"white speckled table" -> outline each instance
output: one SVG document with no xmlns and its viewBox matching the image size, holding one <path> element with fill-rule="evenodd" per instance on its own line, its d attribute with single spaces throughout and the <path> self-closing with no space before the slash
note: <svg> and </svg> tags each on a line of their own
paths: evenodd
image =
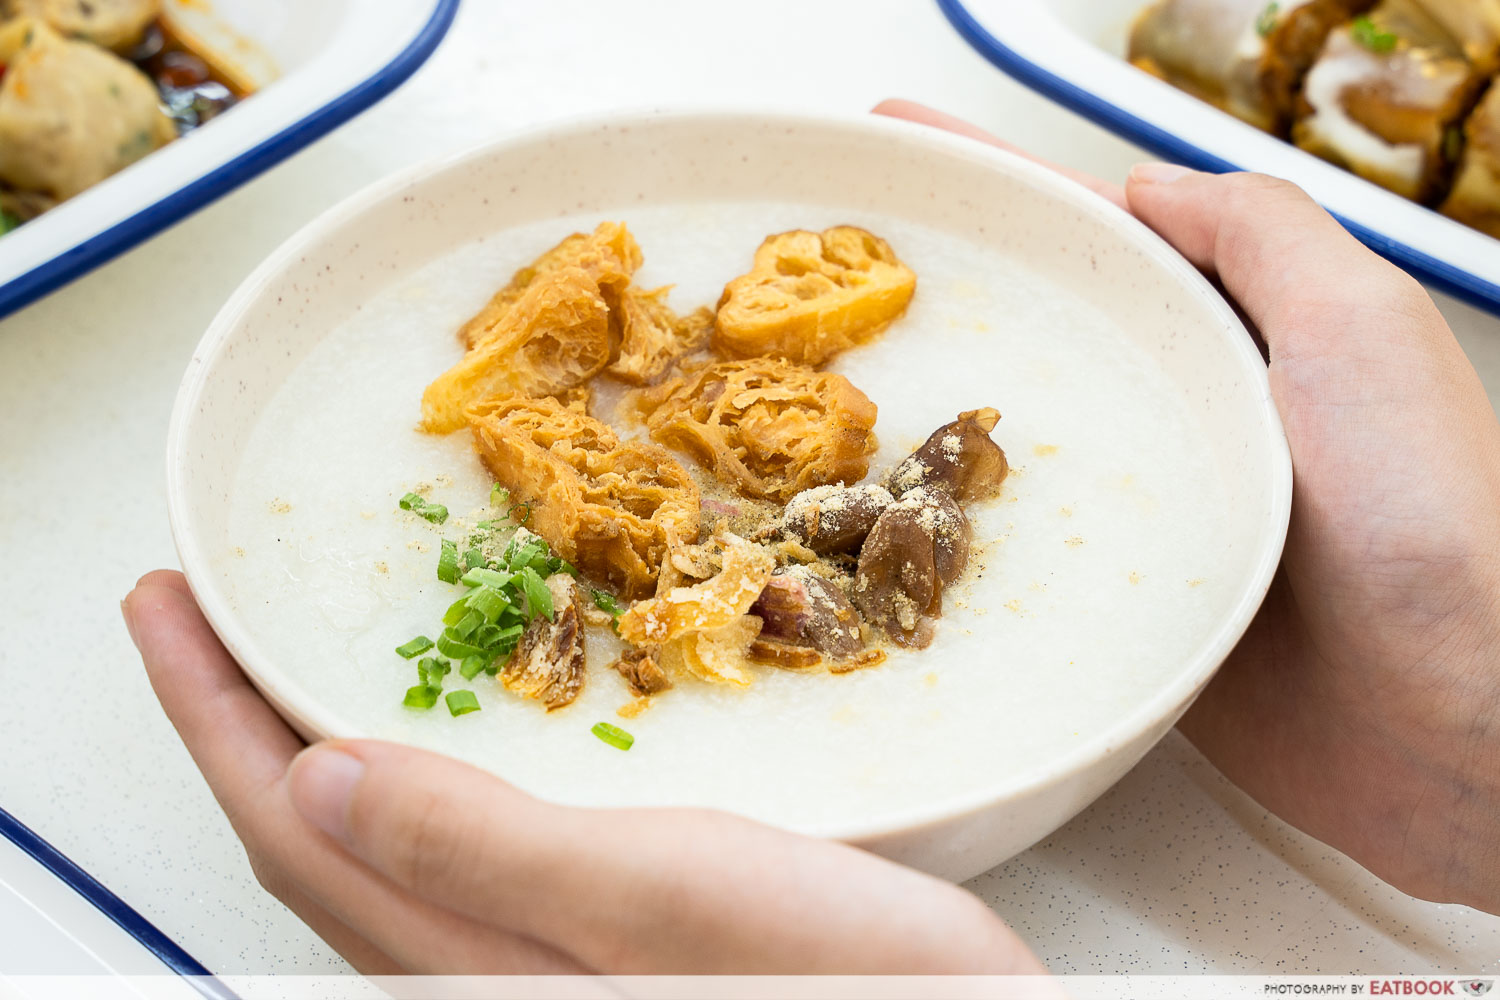
<svg viewBox="0 0 1500 1000">
<path fill-rule="evenodd" d="M 0 612 L 3 616 L 0 805 L 37 830 L 218 973 L 335 972 L 343 963 L 257 885 L 235 838 L 150 692 L 118 617 L 116 603 L 145 569 L 176 565 L 164 512 L 163 453 L 168 416 L 180 374 L 205 325 L 243 276 L 285 237 L 339 198 L 397 167 L 537 121 L 620 106 L 735 104 L 856 112 L 887 96 L 907 96 L 950 110 L 1057 161 L 1119 179 L 1140 153 L 1005 79 L 967 49 L 928 0 L 764 0 L 754 5 L 694 1 L 468 0 L 451 34 L 429 65 L 392 98 L 352 124 L 167 233 L 0 324 Z M 1268 817 L 1174 734 L 1104 798 L 1043 844 L 970 884 L 1060 972 L 1500 973 L 1500 920 L 1464 908 L 1416 902 L 1385 886 L 1351 862 Z M 1500 322 L 1450 300 L 1438 300 L 1496 400 L 1500 402 Z"/>
</svg>

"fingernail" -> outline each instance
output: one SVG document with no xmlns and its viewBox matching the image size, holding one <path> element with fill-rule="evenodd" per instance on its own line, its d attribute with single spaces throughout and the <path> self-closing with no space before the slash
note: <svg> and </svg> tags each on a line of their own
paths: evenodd
<svg viewBox="0 0 1500 1000">
<path fill-rule="evenodd" d="M 1130 172 L 1130 180 L 1136 183 L 1166 185 L 1198 172 L 1180 165 L 1161 162 L 1147 162 L 1136 165 Z"/>
<path fill-rule="evenodd" d="M 304 750 L 294 762 L 289 773 L 289 789 L 293 805 L 304 819 L 335 839 L 347 840 L 347 816 L 354 789 L 365 771 L 365 764 L 359 759 L 333 746 L 319 744 Z"/>
<path fill-rule="evenodd" d="M 136 635 L 135 626 L 127 598 L 121 600 L 120 605 L 121 611 L 125 626 L 133 644 L 139 651 L 139 642 Z"/>
</svg>

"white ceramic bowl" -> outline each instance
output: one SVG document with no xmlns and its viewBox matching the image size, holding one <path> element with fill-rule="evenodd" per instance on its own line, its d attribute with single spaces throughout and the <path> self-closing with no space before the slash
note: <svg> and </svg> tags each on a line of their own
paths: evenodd
<svg viewBox="0 0 1500 1000">
<path fill-rule="evenodd" d="M 1117 329 L 1122 350 L 1135 351 L 1207 442 L 1205 464 L 1222 488 L 1210 605 L 1152 680 L 1024 766 L 1001 759 L 930 801 L 785 825 L 857 843 L 905 863 L 958 880 L 982 872 L 1054 830 L 1122 776 L 1179 717 L 1242 635 L 1269 586 L 1285 537 L 1291 498 L 1290 460 L 1259 353 L 1230 308 L 1195 270 L 1144 226 L 1082 188 L 1016 156 L 938 131 L 876 117 L 833 120 L 737 112 L 628 115 L 556 125 L 493 142 L 468 153 L 402 173 L 353 197 L 304 229 L 251 275 L 215 319 L 190 363 L 173 415 L 168 452 L 169 509 L 175 541 L 190 584 L 215 630 L 268 700 L 306 737 L 369 735 L 368 727 L 344 715 L 336 699 L 318 698 L 268 650 L 288 638 L 277 624 L 250 625 L 245 608 L 271 595 L 246 592 L 230 526 L 236 474 L 263 411 L 295 368 L 330 331 L 352 318 L 378 293 L 446 255 L 517 227 L 561 218 L 559 236 L 586 218 L 630 218 L 630 207 L 669 203 L 705 206 L 700 218 L 711 221 L 715 204 L 805 205 L 810 219 L 862 218 L 872 212 L 937 234 L 912 252 L 934 258 L 942 239 L 988 248 L 1044 276 L 1053 296 L 1074 296 Z M 924 302 L 977 293 L 932 280 L 918 291 Z M 413 319 L 412 337 L 436 337 L 451 352 L 451 327 L 427 332 Z M 996 607 L 975 629 L 1002 629 L 1006 613 Z M 394 402 L 415 419 L 415 395 Z M 580 738 L 578 754 L 596 753 L 596 744 Z M 590 769 L 627 758 L 588 758 Z M 1012 436 L 1026 415 L 1009 413 Z M 1006 640 L 983 634 L 984 650 Z M 708 803 L 735 808 L 732 795 Z M 642 237 L 650 267 L 654 245 Z M 415 373 L 414 394 L 428 375 Z"/>
</svg>

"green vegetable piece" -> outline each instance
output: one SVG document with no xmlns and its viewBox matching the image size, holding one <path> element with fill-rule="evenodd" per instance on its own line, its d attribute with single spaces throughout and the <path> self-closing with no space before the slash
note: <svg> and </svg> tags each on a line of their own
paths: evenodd
<svg viewBox="0 0 1500 1000">
<path fill-rule="evenodd" d="M 486 623 L 486 616 L 474 609 L 470 609 L 461 620 L 450 628 L 452 633 L 457 639 L 468 640 L 475 630 Z"/>
<path fill-rule="evenodd" d="M 468 607 L 482 616 L 486 623 L 495 623 L 505 609 L 510 608 L 510 602 L 502 592 L 489 586 L 481 585 L 472 590 L 467 598 Z"/>
<path fill-rule="evenodd" d="M 631 734 L 620 728 L 606 722 L 598 722 L 592 728 L 592 733 L 600 740 L 623 751 L 627 751 L 633 746 L 634 738 Z"/>
<path fill-rule="evenodd" d="M 593 601 L 596 607 L 610 614 L 616 618 L 623 614 L 624 610 L 613 595 L 600 589 L 592 589 L 592 595 Z"/>
<path fill-rule="evenodd" d="M 0 235 L 6 234 L 16 229 L 23 224 L 20 217 L 8 211 L 0 210 Z"/>
<path fill-rule="evenodd" d="M 445 612 L 442 618 L 443 625 L 451 627 L 457 625 L 467 614 L 469 610 L 468 601 L 471 595 L 467 594 L 453 603 Z"/>
<path fill-rule="evenodd" d="M 446 583 L 454 583 L 458 581 L 459 577 L 458 556 L 456 543 L 446 539 L 442 539 L 437 574 L 439 580 Z"/>
<path fill-rule="evenodd" d="M 541 575 L 528 565 L 519 575 L 521 586 L 526 598 L 528 617 L 545 616 L 549 621 L 554 619 L 554 611 L 551 593 Z"/>
<path fill-rule="evenodd" d="M 403 645 L 396 647 L 396 653 L 406 659 L 410 659 L 433 648 L 434 644 L 432 640 L 424 635 L 418 635 Z"/>
<path fill-rule="evenodd" d="M 473 655 L 465 658 L 460 664 L 459 673 L 464 680 L 471 680 L 480 673 L 484 671 L 488 665 L 489 659 L 482 655 Z"/>
<path fill-rule="evenodd" d="M 462 582 L 471 587 L 486 586 L 498 590 L 510 584 L 513 578 L 513 574 L 486 568 L 472 568 L 462 576 Z"/>
<path fill-rule="evenodd" d="M 468 549 L 465 553 L 463 558 L 463 562 L 465 570 L 471 570 L 478 567 L 483 567 L 485 562 L 482 550 L 476 546 Z"/>
<path fill-rule="evenodd" d="M 490 506 L 497 507 L 508 503 L 510 498 L 510 491 L 499 483 L 493 483 L 490 494 Z"/>
<path fill-rule="evenodd" d="M 1352 22 L 1351 32 L 1356 42 L 1369 50 L 1378 54 L 1385 54 L 1394 50 L 1398 42 L 1397 36 L 1393 33 L 1380 30 L 1368 16 L 1359 16 Z"/>
<path fill-rule="evenodd" d="M 486 651 L 477 646 L 465 642 L 455 634 L 452 629 L 445 629 L 436 642 L 437 648 L 445 655 L 461 660 L 469 656 L 482 654 Z"/>
<path fill-rule="evenodd" d="M 1275 28 L 1280 7 L 1278 2 L 1270 2 L 1258 17 L 1255 25 L 1258 35 L 1263 38 L 1268 37 Z"/>
<path fill-rule="evenodd" d="M 445 695 L 445 699 L 451 715 L 455 717 L 481 710 L 476 695 L 470 690 L 456 690 Z"/>
<path fill-rule="evenodd" d="M 432 686 L 440 690 L 443 678 L 451 671 L 451 665 L 448 661 L 431 657 L 426 657 L 418 662 L 418 670 L 419 678 L 423 684 Z"/>
<path fill-rule="evenodd" d="M 435 705 L 440 693 L 440 688 L 429 686 L 425 684 L 421 684 L 408 689 L 403 700 L 403 705 L 410 708 L 423 710 L 430 709 Z"/>
</svg>

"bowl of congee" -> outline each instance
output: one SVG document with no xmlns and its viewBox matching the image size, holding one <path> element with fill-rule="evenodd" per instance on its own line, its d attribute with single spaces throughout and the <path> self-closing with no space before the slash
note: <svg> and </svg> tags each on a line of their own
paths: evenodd
<svg viewBox="0 0 1500 1000">
<path fill-rule="evenodd" d="M 178 399 L 169 439 L 169 515 L 187 579 L 215 630 L 264 696 L 303 736 L 385 738 L 455 755 L 550 801 L 589 807 L 689 806 L 726 810 L 786 829 L 844 840 L 953 880 L 980 873 L 1047 835 L 1117 781 L 1176 722 L 1243 634 L 1268 589 L 1288 527 L 1292 469 L 1260 353 L 1229 305 L 1183 258 L 1121 210 L 1037 164 L 961 137 L 885 119 L 698 112 L 608 116 L 522 132 L 385 180 L 325 213 L 266 261 L 225 304 L 193 357 Z"/>
</svg>

